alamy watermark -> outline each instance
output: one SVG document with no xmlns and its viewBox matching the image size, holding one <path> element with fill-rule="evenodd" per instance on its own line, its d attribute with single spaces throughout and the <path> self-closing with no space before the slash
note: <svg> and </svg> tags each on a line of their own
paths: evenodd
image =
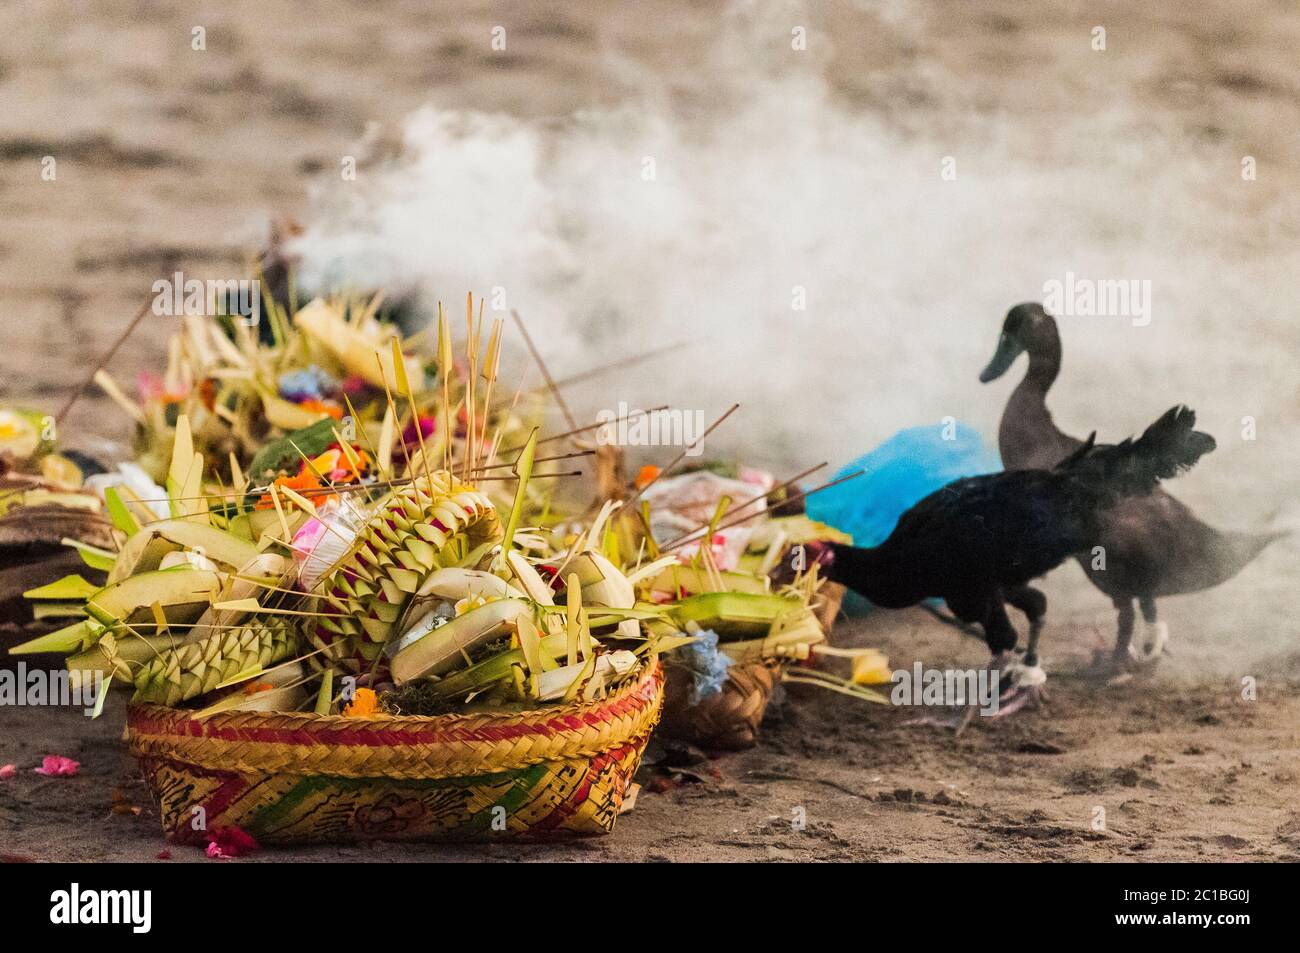
<svg viewBox="0 0 1300 953">
<path fill-rule="evenodd" d="M 696 457 L 703 453 L 704 415 L 702 410 L 663 409 L 645 413 L 633 413 L 625 402 L 620 402 L 616 410 L 603 409 L 597 415 L 597 420 L 603 425 L 597 430 L 596 439 L 601 446 L 686 446 L 685 456 Z"/>
<path fill-rule="evenodd" d="M 1067 271 L 1063 280 L 1050 279 L 1043 284 L 1043 307 L 1056 316 L 1077 317 L 1129 317 L 1134 327 L 1144 327 L 1150 324 L 1152 316 L 1152 282 L 1148 279 L 1094 279 L 1077 277 L 1073 271 Z"/>
<path fill-rule="evenodd" d="M 29 670 L 25 662 L 19 662 L 15 669 L 0 669 L 0 706 L 81 706 L 86 717 L 92 717 L 97 713 L 102 694 L 107 688 L 102 672 L 98 670 L 70 672 L 66 670 L 48 671 L 37 668 Z"/>
<path fill-rule="evenodd" d="M 79 883 L 73 882 L 67 890 L 56 890 L 50 894 L 51 907 L 49 917 L 51 923 L 55 925 L 127 925 L 137 934 L 149 933 L 151 929 L 152 891 L 147 889 L 98 890 L 81 888 Z"/>
<path fill-rule="evenodd" d="M 171 278 L 157 279 L 152 286 L 152 312 L 159 316 L 230 316 L 251 327 L 259 325 L 262 301 L 261 283 L 259 279 L 207 279 L 187 278 L 178 270 Z"/>
<path fill-rule="evenodd" d="M 1000 671 L 981 668 L 968 670 L 942 669 L 927 669 L 917 660 L 911 670 L 901 669 L 891 673 L 892 690 L 889 698 L 894 705 L 905 706 L 957 707 L 978 705 L 980 715 L 989 716 L 998 713 L 1000 702 Z"/>
</svg>

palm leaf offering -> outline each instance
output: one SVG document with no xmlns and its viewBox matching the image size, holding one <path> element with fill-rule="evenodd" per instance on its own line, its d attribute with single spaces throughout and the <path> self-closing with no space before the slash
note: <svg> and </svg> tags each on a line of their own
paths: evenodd
<svg viewBox="0 0 1300 953">
<path fill-rule="evenodd" d="M 664 614 L 643 624 L 653 633 L 678 637 L 679 644 L 665 656 L 668 681 L 664 726 L 669 733 L 709 748 L 744 748 L 753 744 L 772 690 L 781 681 L 806 683 L 875 703 L 887 700 L 872 686 L 888 680 L 886 659 L 873 649 L 831 649 L 820 614 L 828 598 L 815 563 L 783 586 L 774 585 L 769 573 L 793 547 L 815 539 L 837 538 L 837 532 L 802 516 L 770 516 L 767 503 L 780 500 L 787 484 L 777 487 L 767 475 L 741 467 L 705 464 L 680 478 L 661 480 L 662 474 L 652 474 L 653 492 L 642 493 L 660 507 L 658 513 L 648 505 L 638 520 L 623 520 L 628 538 L 614 547 L 629 551 L 638 546 L 660 557 L 629 571 L 640 604 L 656 605 Z M 853 659 L 854 675 L 844 678 L 808 664 L 818 653 Z M 869 656 L 877 663 L 871 669 L 859 661 Z M 746 496 L 733 507 L 732 497 Z"/>
<path fill-rule="evenodd" d="M 149 469 L 163 484 L 145 492 L 122 481 L 104 491 L 115 532 L 111 547 L 83 551 L 82 557 L 108 573 L 103 587 L 74 576 L 27 592 L 37 605 L 71 607 L 75 622 L 16 647 L 15 653 L 63 652 L 77 677 L 103 677 L 132 688 L 134 702 L 228 710 L 268 704 L 262 693 L 246 691 L 287 668 L 304 672 L 295 685 L 276 685 L 276 697 L 323 714 L 355 712 L 358 689 L 375 692 L 379 710 L 415 714 L 507 708 L 598 698 L 657 658 L 659 636 L 641 624 L 661 611 L 636 607 L 632 583 L 582 536 L 567 553 L 537 553 L 535 474 L 538 437 L 534 428 L 513 458 L 499 462 L 501 444 L 519 430 L 517 417 L 490 404 L 500 351 L 500 321 L 491 330 L 485 352 L 470 298 L 470 374 L 457 373 L 446 322 L 440 322 L 437 361 L 430 367 L 404 351 L 400 339 L 351 306 L 318 300 L 291 315 L 275 314 L 276 342 L 267 346 L 235 325 L 186 323 L 167 375 L 179 381 L 220 378 L 217 395 L 187 394 L 174 417 L 144 406 L 140 466 L 165 441 L 171 456 Z M 265 382 L 284 371 L 296 350 L 358 379 L 358 386 L 339 394 L 347 419 L 311 407 L 315 420 L 284 412 Z M 573 586 L 555 586 L 537 567 L 546 558 L 573 566 Z M 507 515 L 477 480 L 514 483 Z"/>
<path fill-rule="evenodd" d="M 198 807 L 267 841 L 478 835 L 487 821 L 483 806 L 510 804 L 507 831 L 597 833 L 611 830 L 646 743 L 668 700 L 667 726 L 715 748 L 751 744 L 769 694 L 782 676 L 875 700 L 861 681 L 796 667 L 825 646 L 815 568 L 778 587 L 768 575 L 788 545 L 831 532 L 801 517 L 770 518 L 764 505 L 774 486 L 732 509 L 731 498 L 748 483 L 710 473 L 687 474 L 689 505 L 675 506 L 671 479 L 628 506 L 620 480 L 599 480 L 605 498 L 585 510 L 556 496 L 546 462 L 591 454 L 574 438 L 592 427 L 544 437 L 517 404 L 493 403 L 501 353 L 501 321 L 486 330 L 469 297 L 465 357 L 455 358 L 450 322 L 440 312 L 423 359 L 419 344 L 378 319 L 379 298 L 335 297 L 288 311 L 268 301 L 269 337 L 237 320 L 186 320 L 171 344 L 163 381 L 132 401 L 102 370 L 95 379 L 137 421 L 137 456 L 81 486 L 106 528 L 95 540 L 68 540 L 88 569 L 26 591 L 38 617 L 64 624 L 13 649 L 17 653 L 62 653 L 74 679 L 129 690 L 128 741 L 159 799 L 164 830 L 179 841 L 194 837 L 188 820 Z M 406 827 L 374 821 L 394 801 L 410 805 Z M 294 795 L 305 776 L 329 810 L 317 810 Z M 617 448 L 597 458 L 606 471 L 621 472 Z M 557 439 L 579 449 L 547 455 Z"/>
<path fill-rule="evenodd" d="M 97 550 L 114 547 L 113 526 L 103 497 L 82 484 L 94 472 L 92 461 L 59 451 L 54 417 L 25 407 L 0 406 L 0 566 L 6 570 L 0 577 L 0 615 L 7 619 L 25 618 L 28 613 L 21 592 L 54 580 L 77 561 L 63 547 L 66 539 Z M 78 614 L 73 603 L 46 602 L 38 613 L 31 613 L 37 621 Z"/>
<path fill-rule="evenodd" d="M 202 458 L 202 473 L 231 481 L 243 474 L 260 485 L 281 473 L 307 484 L 313 479 L 302 456 L 317 457 L 339 441 L 334 430 L 364 445 L 367 437 L 376 447 L 390 392 L 401 378 L 421 400 L 434 393 L 457 400 L 445 416 L 441 407 L 408 427 L 463 429 L 464 379 L 453 380 L 451 366 L 443 383 L 432 383 L 444 370 L 416 355 L 414 345 L 384 318 L 383 295 L 340 294 L 313 300 L 297 309 L 267 298 L 256 323 L 238 315 L 215 318 L 187 315 L 169 342 L 167 364 L 160 376 L 142 375 L 138 395 L 130 396 L 106 370 L 96 374 L 96 382 L 136 423 L 136 463 L 151 479 L 162 482 L 167 477 L 180 418 L 188 420 L 192 450 Z M 511 443 L 520 436 L 522 421 L 497 413 L 480 421 L 481 427 L 496 426 Z M 367 451 L 359 457 L 362 474 L 376 468 Z"/>
</svg>

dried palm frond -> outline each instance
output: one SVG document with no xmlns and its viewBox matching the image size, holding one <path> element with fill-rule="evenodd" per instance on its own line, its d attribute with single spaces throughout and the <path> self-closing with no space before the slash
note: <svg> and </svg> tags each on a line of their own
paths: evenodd
<svg viewBox="0 0 1300 953">
<path fill-rule="evenodd" d="M 139 668 L 134 675 L 135 693 L 132 700 L 172 706 L 207 693 L 242 675 L 256 671 L 293 656 L 299 651 L 302 641 L 296 624 L 282 617 L 252 618 L 233 630 L 218 631 L 164 651 Z"/>
<path fill-rule="evenodd" d="M 337 659 L 373 663 L 391 636 L 409 600 L 435 570 L 454 567 L 475 567 L 492 543 L 499 541 L 502 530 L 493 504 L 484 494 L 456 480 L 448 471 L 435 471 L 396 488 L 374 509 L 350 549 L 315 586 L 328 612 L 314 624 L 313 639 L 320 647 L 331 646 Z M 347 649 L 340 651 L 333 644 L 341 638 Z"/>
</svg>

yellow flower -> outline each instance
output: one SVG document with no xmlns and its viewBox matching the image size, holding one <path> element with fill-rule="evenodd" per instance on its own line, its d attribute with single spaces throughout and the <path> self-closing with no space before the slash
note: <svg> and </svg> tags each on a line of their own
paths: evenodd
<svg viewBox="0 0 1300 953">
<path fill-rule="evenodd" d="M 351 702 L 345 707 L 343 714 L 348 717 L 366 717 L 374 715 L 377 709 L 377 694 L 370 688 L 357 688 Z"/>
<path fill-rule="evenodd" d="M 852 682 L 859 685 L 876 685 L 890 682 L 892 673 L 889 667 L 888 658 L 884 654 L 874 650 L 868 650 L 862 655 L 852 659 Z"/>
<path fill-rule="evenodd" d="M 56 453 L 51 453 L 42 458 L 40 464 L 41 473 L 47 480 L 67 486 L 80 487 L 83 481 L 83 475 L 79 467 L 66 457 Z"/>
<path fill-rule="evenodd" d="M 478 608 L 494 600 L 477 593 L 472 593 L 457 601 L 454 605 L 455 616 L 459 617 L 474 609 Z"/>
<path fill-rule="evenodd" d="M 41 436 L 30 415 L 12 411 L 7 409 L 0 409 L 0 451 L 8 452 L 17 460 L 27 460 L 35 454 L 41 443 Z"/>
</svg>

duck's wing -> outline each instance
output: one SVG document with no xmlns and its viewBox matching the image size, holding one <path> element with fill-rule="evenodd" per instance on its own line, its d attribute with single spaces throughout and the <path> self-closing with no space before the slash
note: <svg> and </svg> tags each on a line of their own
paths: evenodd
<svg viewBox="0 0 1300 953">
<path fill-rule="evenodd" d="M 1081 515 L 1072 504 L 1066 479 L 1060 475 L 1038 470 L 1022 470 L 957 480 L 921 501 L 901 517 L 893 533 L 880 548 L 913 558 L 925 556 L 941 576 L 989 577 L 1002 582 L 1022 582 L 1052 568 L 1083 546 L 1087 538 Z"/>
</svg>

